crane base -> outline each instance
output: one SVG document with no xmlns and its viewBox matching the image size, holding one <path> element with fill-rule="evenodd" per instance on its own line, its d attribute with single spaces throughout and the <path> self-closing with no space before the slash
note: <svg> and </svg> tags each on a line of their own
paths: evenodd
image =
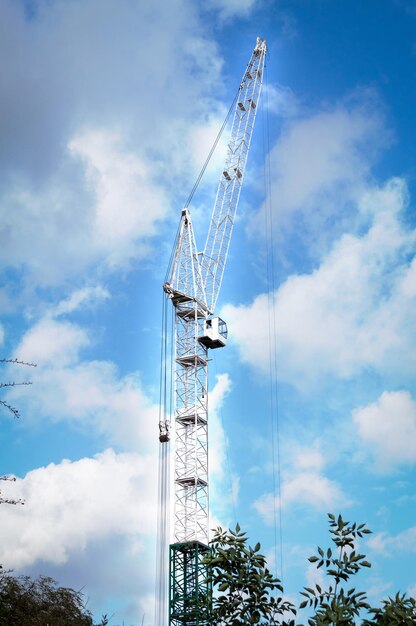
<svg viewBox="0 0 416 626">
<path fill-rule="evenodd" d="M 202 561 L 209 548 L 206 544 L 196 541 L 171 544 L 170 549 L 170 583 L 169 606 L 169 626 L 208 626 L 211 622 L 211 587 L 206 581 L 208 572 L 207 567 Z"/>
</svg>

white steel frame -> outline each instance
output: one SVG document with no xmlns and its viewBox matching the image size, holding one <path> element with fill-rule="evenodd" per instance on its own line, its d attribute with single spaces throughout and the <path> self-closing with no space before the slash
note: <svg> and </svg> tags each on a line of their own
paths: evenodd
<svg viewBox="0 0 416 626">
<path fill-rule="evenodd" d="M 198 255 L 189 209 L 183 209 L 172 263 L 163 289 L 172 300 L 175 316 L 175 365 L 174 386 L 175 408 L 175 469 L 174 542 L 198 541 L 204 544 L 208 543 L 209 496 L 208 491 L 208 349 L 197 339 L 203 335 L 204 321 L 213 314 L 221 284 L 226 261 L 255 120 L 262 82 L 266 50 L 266 41 L 259 37 L 239 88 L 225 166 L 220 179 L 204 251 Z"/>
<path fill-rule="evenodd" d="M 235 109 L 225 165 L 219 181 L 217 193 L 202 259 L 202 275 L 208 309 L 213 312 L 216 304 L 220 289 L 227 257 L 238 204 L 245 171 L 246 163 L 256 116 L 263 76 L 266 48 L 266 41 L 257 37 L 257 42 L 241 83 Z"/>
</svg>

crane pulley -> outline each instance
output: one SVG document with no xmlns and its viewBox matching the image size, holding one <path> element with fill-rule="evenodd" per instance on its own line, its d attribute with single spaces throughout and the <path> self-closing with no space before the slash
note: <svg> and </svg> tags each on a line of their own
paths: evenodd
<svg viewBox="0 0 416 626">
<path fill-rule="evenodd" d="M 201 586 L 205 576 L 202 565 L 202 556 L 207 549 L 208 535 L 208 351 L 226 345 L 227 329 L 224 321 L 215 316 L 215 309 L 221 286 L 250 146 L 262 84 L 266 50 L 266 41 L 259 37 L 240 84 L 235 103 L 226 159 L 221 173 L 203 253 L 198 251 L 189 208 L 182 209 L 179 227 L 170 264 L 163 287 L 166 299 L 172 301 L 174 318 L 174 425 L 175 437 L 174 470 L 175 495 L 174 500 L 174 542 L 171 546 L 170 561 L 170 601 L 169 612 L 171 624 L 204 624 L 208 618 L 201 613 L 194 620 L 195 601 L 203 591 Z M 170 445 L 170 416 L 165 413 L 159 419 L 159 439 L 162 446 Z M 162 454 L 163 463 L 169 463 L 168 454 Z M 168 514 L 165 502 L 158 505 Z M 167 475 L 165 466 L 161 471 L 162 477 Z M 166 538 L 166 525 L 161 524 Z M 164 618 L 159 611 L 159 623 Z"/>
</svg>

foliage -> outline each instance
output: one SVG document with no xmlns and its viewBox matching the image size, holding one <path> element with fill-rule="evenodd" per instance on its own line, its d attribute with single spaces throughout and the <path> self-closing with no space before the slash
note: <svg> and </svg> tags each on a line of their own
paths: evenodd
<svg viewBox="0 0 416 626">
<path fill-rule="evenodd" d="M 282 616 L 287 613 L 295 613 L 294 605 L 284 601 L 282 597 L 276 594 L 283 591 L 280 580 L 274 577 L 266 567 L 266 559 L 260 552 L 260 543 L 256 544 L 254 548 L 247 545 L 247 536 L 237 524 L 235 531 L 218 528 L 210 545 L 211 549 L 204 560 L 210 572 L 207 582 L 216 587 L 219 593 L 213 597 L 212 619 L 214 624 L 220 624 L 236 626 L 246 624 L 256 624 L 260 623 L 294 625 L 293 620 L 281 621 Z"/>
<path fill-rule="evenodd" d="M 355 587 L 345 588 L 350 579 L 362 569 L 372 567 L 364 555 L 356 551 L 356 541 L 372 532 L 363 524 L 352 523 L 328 513 L 330 534 L 333 546 L 325 550 L 318 546 L 316 554 L 310 556 L 308 561 L 325 570 L 329 585 L 324 589 L 317 583 L 314 588 L 306 587 L 301 593 L 305 598 L 299 606 L 299 610 L 309 609 L 313 613 L 308 619 L 309 626 L 354 626 L 360 622 L 363 626 L 416 626 L 416 600 L 400 594 L 381 603 L 380 608 L 370 608 L 364 591 L 356 591 Z M 260 552 L 260 543 L 253 548 L 247 546 L 247 537 L 237 524 L 235 531 L 228 531 L 218 528 L 211 543 L 211 550 L 205 560 L 210 569 L 209 581 L 218 592 L 213 599 L 213 624 L 236 626 L 255 624 L 278 624 L 282 626 L 296 626 L 292 615 L 297 615 L 293 605 L 282 598 L 283 590 L 281 582 L 268 571 L 265 557 Z M 361 610 L 367 610 L 371 616 L 359 622 Z"/>
<path fill-rule="evenodd" d="M 373 608 L 369 610 L 374 616 L 372 620 L 364 620 L 363 626 L 414 626 L 416 623 L 416 600 L 413 598 L 406 597 L 406 595 L 397 593 L 395 597 L 382 602 L 381 608 Z"/>
<path fill-rule="evenodd" d="M 300 604 L 300 608 L 311 607 L 317 612 L 309 621 L 310 626 L 324 626 L 334 624 L 341 626 L 348 626 L 354 623 L 355 616 L 359 616 L 361 609 L 369 609 L 370 605 L 366 601 L 366 592 L 358 592 L 353 588 L 345 590 L 342 583 L 349 581 L 350 577 L 356 574 L 364 567 L 371 567 L 370 563 L 365 560 L 365 555 L 357 553 L 355 549 L 356 539 L 372 532 L 362 524 L 351 523 L 342 519 L 340 514 L 336 520 L 334 515 L 328 514 L 331 538 L 336 549 L 334 554 L 330 547 L 325 551 L 319 546 L 316 555 L 310 556 L 309 561 L 317 564 L 317 568 L 325 566 L 327 575 L 332 582 L 325 591 L 318 583 L 314 588 L 305 587 L 301 594 L 307 598 Z"/>
<path fill-rule="evenodd" d="M 68 588 L 58 587 L 56 582 L 51 578 L 42 576 L 34 580 L 27 576 L 14 577 L 8 573 L 0 577 L 0 626 L 94 626 L 91 614 L 85 607 L 82 593 Z M 108 622 L 105 616 L 97 626 L 106 626 Z"/>
</svg>

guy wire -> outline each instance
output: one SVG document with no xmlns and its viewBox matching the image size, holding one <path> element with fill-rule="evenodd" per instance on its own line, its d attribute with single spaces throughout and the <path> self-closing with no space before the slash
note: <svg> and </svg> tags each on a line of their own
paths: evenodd
<svg viewBox="0 0 416 626">
<path fill-rule="evenodd" d="M 270 381 L 270 403 L 272 438 L 273 492 L 274 541 L 275 545 L 275 564 L 277 570 L 278 556 L 278 543 L 280 548 L 280 577 L 283 582 L 283 541 L 282 518 L 281 479 L 280 433 L 279 422 L 279 407 L 277 373 L 277 337 L 275 283 L 274 242 L 273 206 L 271 176 L 270 151 L 270 135 L 268 109 L 268 87 L 267 64 L 265 70 L 265 103 L 262 107 L 263 117 L 267 118 L 263 126 L 263 148 L 265 155 L 264 168 L 266 239 L 266 257 L 268 300 L 269 363 Z M 277 506 L 279 511 L 279 540 L 277 529 Z M 276 476 L 276 463 L 277 465 L 277 479 Z"/>
</svg>

